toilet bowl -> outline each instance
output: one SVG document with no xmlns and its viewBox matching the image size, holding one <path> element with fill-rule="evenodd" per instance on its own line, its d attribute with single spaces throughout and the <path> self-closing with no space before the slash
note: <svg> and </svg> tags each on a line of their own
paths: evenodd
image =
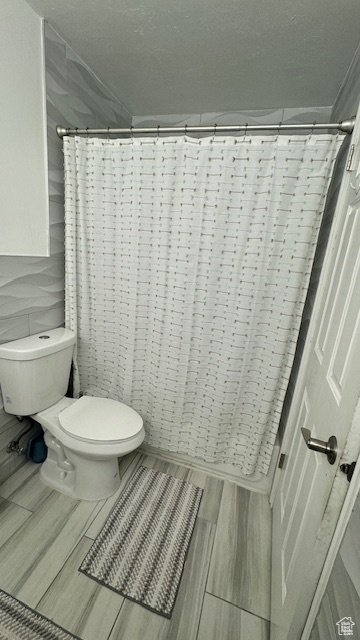
<svg viewBox="0 0 360 640">
<path fill-rule="evenodd" d="M 75 340 L 75 334 L 68 329 L 60 328 L 0 345 L 0 382 L 5 412 L 19 416 L 30 416 L 44 428 L 44 438 L 49 452 L 41 467 L 40 476 L 46 484 L 77 499 L 96 500 L 106 498 L 115 493 L 120 484 L 118 458 L 136 449 L 143 442 L 145 434 L 141 416 L 131 408 L 113 399 L 86 396 L 76 399 L 66 397 Z"/>
<path fill-rule="evenodd" d="M 125 455 L 140 446 L 144 438 L 143 422 L 139 414 L 125 404 L 109 399 L 84 396 L 78 400 L 65 397 L 54 405 L 31 416 L 36 421 L 44 428 L 44 437 L 48 450 L 48 455 L 40 470 L 40 477 L 48 486 L 68 494 L 75 498 L 89 500 L 98 500 L 109 497 L 119 488 L 120 480 L 118 458 Z"/>
</svg>

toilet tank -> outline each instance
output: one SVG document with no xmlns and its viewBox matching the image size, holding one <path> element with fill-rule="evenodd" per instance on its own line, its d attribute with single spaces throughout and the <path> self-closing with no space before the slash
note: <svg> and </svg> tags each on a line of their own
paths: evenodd
<svg viewBox="0 0 360 640">
<path fill-rule="evenodd" d="M 65 396 L 68 386 L 75 336 L 73 332 L 64 328 L 58 328 L 0 345 L 0 383 L 5 412 L 21 416 L 34 414 L 53 405 Z"/>
</svg>

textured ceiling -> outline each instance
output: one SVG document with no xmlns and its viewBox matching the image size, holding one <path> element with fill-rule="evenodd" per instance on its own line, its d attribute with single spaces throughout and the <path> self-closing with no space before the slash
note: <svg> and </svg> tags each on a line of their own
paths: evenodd
<svg viewBox="0 0 360 640">
<path fill-rule="evenodd" d="M 328 106 L 333 104 L 360 39 L 360 0 L 116 0 L 27 0 L 28 4 L 51 24 L 67 42 L 97 74 L 133 115 L 215 112 L 313 106 Z"/>
</svg>

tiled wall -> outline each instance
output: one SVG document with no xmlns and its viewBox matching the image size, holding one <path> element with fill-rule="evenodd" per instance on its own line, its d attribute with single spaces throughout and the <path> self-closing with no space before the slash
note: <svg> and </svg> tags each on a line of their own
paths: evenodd
<svg viewBox="0 0 360 640">
<path fill-rule="evenodd" d="M 309 108 L 249 111 L 243 111 L 223 113 L 183 114 L 160 115 L 144 116 L 133 116 L 133 127 L 164 125 L 173 126 L 193 126 L 243 124 L 270 124 L 283 122 L 286 123 L 328 122 L 331 114 L 331 107 L 327 107 L 313 108 Z M 208 133 L 206 135 L 212 135 Z"/>
<path fill-rule="evenodd" d="M 76 127 L 109 126 L 130 126 L 131 116 L 49 25 L 45 24 L 45 55 L 47 98 L 50 209 L 51 254 L 49 258 L 0 257 L 0 343 L 19 338 L 62 325 L 64 321 L 64 305 L 63 170 L 62 142 L 54 131 L 57 124 Z M 9 475 L 24 459 L 6 455 L 5 445 L 22 429 L 17 419 L 5 414 L 0 404 L 0 481 Z"/>
<path fill-rule="evenodd" d="M 359 103 L 360 95 L 360 45 L 359 45 L 345 78 L 332 110 L 332 118 L 335 122 L 340 120 L 347 119 L 354 115 L 356 115 Z"/>
</svg>

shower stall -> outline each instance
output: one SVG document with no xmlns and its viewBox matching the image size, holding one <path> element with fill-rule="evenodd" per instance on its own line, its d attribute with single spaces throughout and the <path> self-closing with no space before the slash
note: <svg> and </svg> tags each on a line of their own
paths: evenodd
<svg viewBox="0 0 360 640">
<path fill-rule="evenodd" d="M 293 362 L 327 193 L 336 157 L 346 132 L 351 132 L 353 120 L 342 124 L 298 125 L 308 130 L 304 135 L 287 135 L 278 124 L 269 135 L 250 135 L 250 127 L 212 127 L 211 137 L 190 137 L 192 127 L 170 131 L 181 136 L 167 136 L 171 128 L 112 130 L 67 130 L 58 126 L 58 135 L 64 135 L 65 166 L 66 250 L 66 323 L 79 335 L 74 364 L 74 393 L 115 398 L 133 407 L 144 418 L 148 450 L 211 471 L 262 490 L 272 476 L 277 450 L 276 438 Z M 112 133 L 128 135 L 121 139 L 109 139 Z M 327 129 L 320 135 L 317 128 Z M 334 134 L 331 129 L 343 129 Z"/>
</svg>

